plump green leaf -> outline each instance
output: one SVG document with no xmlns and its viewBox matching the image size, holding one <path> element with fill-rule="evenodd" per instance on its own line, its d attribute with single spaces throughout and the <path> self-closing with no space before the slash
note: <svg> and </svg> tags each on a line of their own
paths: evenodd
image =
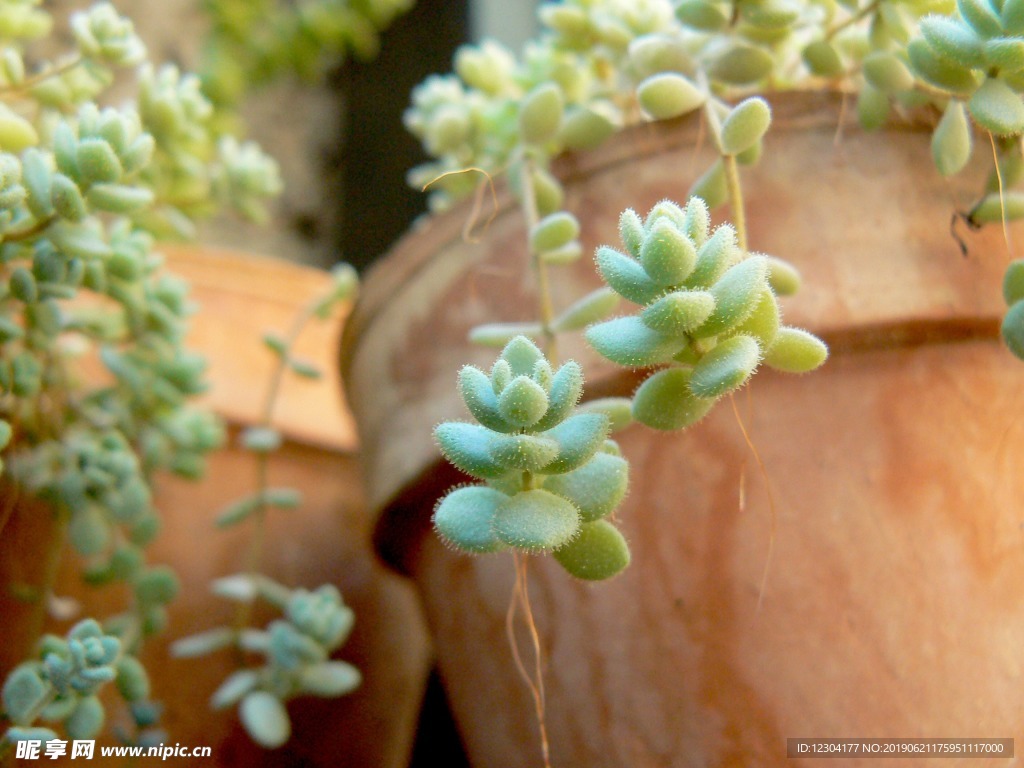
<svg viewBox="0 0 1024 768">
<path fill-rule="evenodd" d="M 435 438 L 445 458 L 459 469 L 469 475 L 483 479 L 502 476 L 507 469 L 491 455 L 492 441 L 496 434 L 479 425 L 459 422 L 446 422 L 435 428 Z"/>
<path fill-rule="evenodd" d="M 71 715 L 64 722 L 65 731 L 70 739 L 81 740 L 95 739 L 103 727 L 105 719 L 104 707 L 96 696 L 91 695 L 81 698 Z"/>
<path fill-rule="evenodd" d="M 940 15 L 930 15 L 921 20 L 920 29 L 924 38 L 938 55 L 963 67 L 972 68 L 982 67 L 986 63 L 983 48 L 983 39 L 968 25 L 958 19 Z M 883 90 L 883 86 L 875 85 Z"/>
<path fill-rule="evenodd" d="M 619 217 L 619 234 L 624 246 L 633 257 L 639 258 L 641 248 L 645 235 L 644 225 L 639 215 L 632 209 L 626 209 Z"/>
<path fill-rule="evenodd" d="M 524 98 L 520 107 L 519 118 L 520 134 L 524 142 L 532 144 L 541 144 L 548 141 L 556 135 L 561 125 L 564 108 L 564 97 L 561 90 L 555 83 L 547 82 L 537 86 Z"/>
<path fill-rule="evenodd" d="M 758 143 L 766 132 L 771 122 L 771 110 L 766 101 L 758 96 L 746 99 L 731 110 L 722 124 L 720 139 L 722 152 L 727 155 L 738 155 Z"/>
<path fill-rule="evenodd" d="M 542 431 L 547 430 L 564 421 L 572 412 L 581 397 L 584 382 L 582 369 L 579 364 L 574 361 L 568 361 L 554 374 L 548 394 L 549 406 L 547 411 L 541 420 L 534 425 L 535 431 Z"/>
<path fill-rule="evenodd" d="M 686 428 L 697 422 L 707 414 L 716 401 L 712 398 L 699 398 L 691 392 L 689 385 L 692 374 L 691 369 L 674 367 L 657 372 L 647 379 L 636 391 L 633 401 L 633 417 L 638 421 L 653 428 L 668 431 Z"/>
<path fill-rule="evenodd" d="M 723 163 L 719 157 L 693 184 L 688 191 L 688 196 L 702 199 L 706 204 L 708 208 L 715 209 L 724 203 L 728 198 L 728 190 Z"/>
<path fill-rule="evenodd" d="M 683 337 L 706 321 L 715 308 L 715 299 L 711 292 L 683 290 L 667 294 L 645 308 L 641 314 L 642 321 L 649 328 L 659 333 L 672 337 Z"/>
<path fill-rule="evenodd" d="M 682 283 L 692 272 L 696 263 L 697 256 L 694 244 L 670 221 L 662 219 L 655 222 L 645 236 L 640 252 L 640 262 L 644 270 L 651 279 L 661 287 L 667 287 Z"/>
<path fill-rule="evenodd" d="M 710 230 L 710 216 L 707 203 L 700 197 L 690 197 L 687 202 L 684 211 L 682 230 L 698 249 L 704 245 L 708 238 Z"/>
<path fill-rule="evenodd" d="M 623 458 L 599 451 L 584 465 L 568 473 L 550 476 L 545 479 L 544 485 L 545 489 L 570 501 L 579 510 L 582 522 L 590 522 L 606 516 L 616 509 L 626 494 L 628 483 L 628 463 Z"/>
<path fill-rule="evenodd" d="M 305 693 L 316 696 L 330 698 L 339 697 L 353 691 L 359 687 L 362 681 L 362 676 L 358 669 L 352 665 L 343 661 L 328 661 L 303 667 L 299 675 L 299 687 Z"/>
<path fill-rule="evenodd" d="M 1004 275 L 1002 290 L 1004 299 L 1008 306 L 1012 305 L 1024 298 L 1024 259 L 1016 259 L 1008 266 Z"/>
<path fill-rule="evenodd" d="M 130 702 L 148 699 L 150 694 L 150 685 L 149 678 L 144 666 L 135 656 L 128 655 L 121 658 L 116 667 L 117 676 L 115 680 L 119 692 L 124 700 Z"/>
<path fill-rule="evenodd" d="M 538 257 L 546 264 L 558 266 L 574 263 L 579 260 L 583 253 L 582 245 L 577 241 L 573 241 L 554 249 L 541 252 Z"/>
<path fill-rule="evenodd" d="M 619 296 L 611 288 L 605 287 L 594 291 L 575 302 L 558 316 L 552 323 L 552 328 L 557 332 L 561 332 L 581 330 L 590 324 L 607 318 L 619 304 Z"/>
<path fill-rule="evenodd" d="M 607 246 L 601 246 L 597 251 L 595 258 L 598 270 L 602 277 L 611 288 L 624 298 L 636 304 L 645 305 L 662 293 L 663 289 L 648 276 L 639 262 Z"/>
<path fill-rule="evenodd" d="M 280 700 L 267 691 L 254 691 L 247 694 L 242 700 L 239 711 L 241 722 L 252 739 L 258 744 L 268 749 L 274 749 L 283 745 L 291 736 L 291 725 L 286 709 Z"/>
<path fill-rule="evenodd" d="M 438 504 L 433 517 L 434 526 L 442 540 L 461 550 L 473 553 L 483 553 L 496 551 L 505 545 L 494 535 L 493 525 L 494 517 L 497 507 L 508 498 L 504 493 L 485 486 L 466 486 L 452 490 Z"/>
<path fill-rule="evenodd" d="M 517 376 L 506 386 L 498 397 L 498 408 L 503 420 L 514 427 L 525 428 L 532 426 L 543 416 L 548 407 L 548 397 L 544 389 L 530 378 L 525 376 Z"/>
<path fill-rule="evenodd" d="M 1002 221 L 1005 215 L 1006 221 L 1013 221 L 1024 218 L 1024 192 L 1009 190 L 1002 193 L 992 193 L 985 196 L 969 213 L 968 217 L 974 224 L 982 224 Z"/>
<path fill-rule="evenodd" d="M 736 232 L 730 224 L 723 224 L 717 228 L 711 236 L 698 251 L 698 259 L 694 270 L 686 282 L 687 287 L 694 288 L 707 288 L 714 284 L 732 265 L 736 264 L 742 254 L 736 242 Z"/>
<path fill-rule="evenodd" d="M 971 69 L 960 65 L 938 55 L 925 40 L 920 38 L 911 41 L 906 48 L 911 67 L 915 73 L 929 84 L 956 95 L 967 96 L 974 91 L 978 83 L 978 78 Z"/>
<path fill-rule="evenodd" d="M 1024 361 L 1024 300 L 1018 300 L 1009 309 L 1002 322 L 1001 333 L 1004 341 L 1012 353 L 1020 359 Z"/>
<path fill-rule="evenodd" d="M 712 62 L 709 73 L 712 79 L 732 85 L 749 85 L 757 82 L 768 76 L 773 68 L 774 62 L 770 54 L 762 48 L 740 43 L 735 43 L 722 54 Z"/>
<path fill-rule="evenodd" d="M 708 32 L 716 32 L 725 28 L 729 24 L 729 19 L 718 4 L 704 0 L 685 0 L 676 7 L 676 16 L 684 25 L 693 29 Z"/>
<path fill-rule="evenodd" d="M 494 532 L 499 539 L 510 546 L 529 552 L 548 551 L 562 546 L 578 534 L 580 527 L 580 514 L 570 502 L 546 490 L 534 489 L 509 497 L 497 508 L 494 519 Z"/>
<path fill-rule="evenodd" d="M 541 323 L 529 322 L 527 323 L 492 323 L 477 325 L 469 331 L 469 340 L 473 343 L 488 347 L 501 347 L 507 345 L 511 339 L 522 336 L 537 338 L 543 333 Z"/>
<path fill-rule="evenodd" d="M 1006 34 L 1011 35 L 1019 35 L 1024 33 L 1024 0 L 1005 0 L 1002 6 L 1000 15 L 1003 28 Z"/>
<path fill-rule="evenodd" d="M 985 60 L 988 64 L 1006 72 L 1018 72 L 1024 68 L 1024 39 L 1017 37 L 1002 37 L 986 41 L 984 47 Z"/>
<path fill-rule="evenodd" d="M 777 296 L 790 296 L 798 292 L 801 285 L 801 277 L 797 268 L 787 261 L 773 256 L 766 256 L 768 267 L 768 284 Z"/>
<path fill-rule="evenodd" d="M 781 325 L 781 316 L 774 293 L 768 288 L 764 288 L 760 293 L 754 311 L 739 325 L 730 332 L 737 334 L 745 334 L 755 339 L 762 350 L 768 349 L 774 341 Z"/>
<path fill-rule="evenodd" d="M 473 366 L 466 365 L 459 372 L 459 386 L 462 397 L 467 407 L 476 420 L 489 429 L 500 432 L 511 432 L 515 428 L 505 422 L 498 409 L 498 403 L 491 380 L 484 372 Z"/>
<path fill-rule="evenodd" d="M 176 640 L 171 646 L 171 655 L 178 658 L 192 658 L 206 655 L 230 647 L 234 641 L 234 632 L 225 626 Z"/>
<path fill-rule="evenodd" d="M 630 551 L 624 538 L 615 526 L 604 519 L 583 524 L 577 537 L 556 550 L 553 555 L 568 573 L 577 578 L 594 581 L 607 579 L 617 575 L 630 564 Z"/>
<path fill-rule="evenodd" d="M 876 130 L 885 125 L 890 109 L 889 99 L 886 94 L 866 83 L 858 95 L 857 106 L 858 121 L 865 130 Z"/>
<path fill-rule="evenodd" d="M 717 398 L 742 386 L 753 373 L 760 361 L 761 351 L 755 340 L 749 336 L 737 335 L 720 342 L 711 351 L 704 355 L 694 368 L 689 384 L 690 389 L 695 396 L 703 398 Z"/>
<path fill-rule="evenodd" d="M 968 101 L 968 107 L 972 116 L 981 126 L 998 135 L 1013 135 L 1024 131 L 1024 100 L 1002 81 L 994 78 L 988 78 Z"/>
<path fill-rule="evenodd" d="M 668 361 L 686 346 L 687 340 L 669 336 L 652 330 L 644 324 L 640 317 L 626 316 L 603 322 L 589 327 L 585 334 L 588 343 L 600 354 L 610 360 L 624 366 L 637 367 L 651 365 Z"/>
<path fill-rule="evenodd" d="M 817 40 L 807 45 L 802 52 L 803 60 L 812 74 L 820 77 L 833 78 L 841 76 L 845 69 L 836 48 L 830 42 L 823 40 Z"/>
<path fill-rule="evenodd" d="M 491 456 L 501 467 L 503 471 L 514 470 L 539 471 L 555 459 L 559 451 L 559 444 L 548 438 L 546 432 L 543 437 L 526 434 L 493 435 L 491 439 Z"/>
<path fill-rule="evenodd" d="M 698 338 L 706 338 L 724 333 L 736 327 L 752 314 L 756 308 L 762 291 L 767 287 L 767 262 L 763 256 L 751 256 L 728 269 L 722 277 L 711 287 L 710 292 L 714 299 L 714 309 L 708 318 L 694 333 Z"/>
<path fill-rule="evenodd" d="M 683 75 L 673 72 L 664 72 L 645 78 L 637 87 L 637 97 L 641 107 L 647 115 L 656 120 L 675 118 L 693 111 L 702 105 L 706 99 L 705 94 L 691 81 Z"/>
<path fill-rule="evenodd" d="M 1002 32 L 1002 23 L 997 12 L 987 0 L 957 0 L 957 7 L 965 21 L 982 37 L 990 37 L 998 35 Z"/>
<path fill-rule="evenodd" d="M 543 433 L 543 437 L 554 442 L 558 445 L 557 457 L 545 465 L 541 471 L 545 474 L 565 473 L 581 466 L 589 460 L 601 447 L 608 434 L 610 420 L 604 414 L 591 412 L 577 414 L 567 419 L 560 424 Z"/>
<path fill-rule="evenodd" d="M 875 52 L 866 57 L 862 65 L 864 76 L 871 85 L 883 93 L 892 94 L 902 93 L 914 87 L 915 80 L 913 75 L 903 61 L 892 52 Z"/>
<path fill-rule="evenodd" d="M 828 354 L 827 346 L 815 336 L 801 329 L 789 327 L 780 329 L 765 356 L 765 364 L 778 370 L 794 373 L 808 372 L 821 366 L 827 358 Z"/>
<path fill-rule="evenodd" d="M 633 421 L 631 412 L 632 402 L 629 398 L 621 397 L 609 397 L 593 399 L 581 404 L 578 408 L 579 413 L 601 413 L 609 418 L 609 433 L 615 433 L 629 426 Z"/>
<path fill-rule="evenodd" d="M 612 118 L 606 111 L 596 109 L 591 106 L 575 106 L 568 111 L 562 124 L 559 136 L 561 142 L 567 149 L 580 151 L 594 149 L 615 133 L 621 120 Z"/>
<path fill-rule="evenodd" d="M 2 699 L 4 712 L 12 722 L 24 725 L 31 725 L 31 717 L 50 691 L 49 684 L 42 680 L 37 669 L 33 666 L 25 664 L 15 668 L 8 676 L 2 690 Z"/>
<path fill-rule="evenodd" d="M 536 363 L 544 357 L 538 346 L 524 336 L 519 336 L 510 340 L 499 356 L 509 364 L 512 374 L 517 375 L 530 375 L 533 371 Z"/>
<path fill-rule="evenodd" d="M 258 686 L 259 678 L 256 672 L 252 670 L 239 670 L 229 675 L 213 694 L 210 701 L 211 708 L 217 710 L 232 706 Z"/>
<path fill-rule="evenodd" d="M 948 103 L 943 115 L 932 136 L 931 147 L 933 158 L 937 168 L 942 175 L 949 176 L 959 172 L 967 163 L 970 157 L 972 145 L 972 138 L 970 125 L 963 102 L 952 98 Z"/>
<path fill-rule="evenodd" d="M 580 228 L 576 217 L 567 211 L 560 211 L 549 215 L 540 220 L 530 232 L 530 241 L 532 250 L 536 253 L 554 250 L 563 246 L 574 240 L 579 236 Z"/>
<path fill-rule="evenodd" d="M 651 33 L 634 38 L 629 44 L 628 49 L 629 62 L 635 77 L 641 79 L 664 72 L 688 73 L 694 69 L 694 63 L 685 45 L 678 36 L 665 34 Z"/>
</svg>

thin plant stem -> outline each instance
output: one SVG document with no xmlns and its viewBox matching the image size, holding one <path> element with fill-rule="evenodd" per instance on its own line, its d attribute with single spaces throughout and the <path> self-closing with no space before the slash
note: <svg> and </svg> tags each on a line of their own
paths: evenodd
<svg viewBox="0 0 1024 768">
<path fill-rule="evenodd" d="M 830 41 L 840 32 L 849 27 L 854 25 L 876 11 L 881 4 L 881 0 L 873 0 L 873 1 L 842 22 L 828 30 L 825 35 L 825 40 Z"/>
<path fill-rule="evenodd" d="M 76 56 L 49 69 L 27 78 L 20 83 L 0 88 L 0 99 L 9 96 L 16 96 L 24 93 L 33 87 L 47 80 L 61 75 L 82 64 L 84 60 L 82 56 Z"/>
<path fill-rule="evenodd" d="M 732 216 L 732 221 L 736 231 L 738 244 L 743 252 L 747 252 L 747 238 L 745 208 L 737 159 L 735 155 L 724 155 L 723 159 Z"/>
<path fill-rule="evenodd" d="M 284 340 L 282 352 L 278 356 L 265 393 L 258 425 L 264 429 L 271 426 L 274 411 L 289 363 L 292 349 L 298 337 L 324 304 L 326 299 L 319 297 L 307 304 L 295 319 Z M 269 487 L 269 452 L 259 451 L 256 458 L 256 485 L 260 501 L 252 516 L 252 533 L 245 559 L 245 571 L 253 580 L 257 580 L 261 573 L 266 537 L 266 515 L 268 508 L 266 493 Z M 254 601 L 244 601 L 239 603 L 235 613 L 234 628 L 238 633 L 250 624 Z"/>
<path fill-rule="evenodd" d="M 553 329 L 554 312 L 547 266 L 541 258 L 540 254 L 528 245 L 533 269 L 537 283 L 538 299 L 538 312 L 543 334 L 542 348 L 549 361 L 554 364 L 557 358 L 557 346 L 556 335 Z M 530 157 L 524 157 L 522 161 L 521 206 L 525 220 L 528 239 L 539 220 L 539 216 L 536 197 L 532 182 L 534 163 Z"/>
</svg>

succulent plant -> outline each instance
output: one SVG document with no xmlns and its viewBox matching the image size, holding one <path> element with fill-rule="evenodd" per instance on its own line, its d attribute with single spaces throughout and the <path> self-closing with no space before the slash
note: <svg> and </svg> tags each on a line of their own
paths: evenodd
<svg viewBox="0 0 1024 768">
<path fill-rule="evenodd" d="M 628 315 L 589 326 L 585 338 L 600 354 L 618 364 L 633 367 L 666 366 L 651 374 L 634 394 L 632 407 L 634 419 L 658 429 L 673 430 L 688 427 L 704 416 L 720 398 L 745 384 L 762 360 L 771 367 L 790 372 L 807 372 L 823 364 L 827 356 L 827 347 L 806 331 L 782 326 L 776 295 L 796 289 L 795 270 L 777 258 L 745 253 L 738 245 L 734 228 L 726 223 L 712 231 L 707 207 L 702 199 L 694 196 L 683 209 L 669 201 L 661 201 L 643 220 L 631 209 L 620 217 L 620 234 L 626 253 L 603 245 L 596 253 L 597 268 L 610 287 L 625 299 L 642 307 L 640 314 Z"/>
<path fill-rule="evenodd" d="M 453 489 L 440 500 L 433 516 L 439 536 L 454 547 L 473 554 L 511 548 L 529 554 L 550 552 L 569 573 L 583 579 L 597 580 L 610 578 L 629 564 L 629 550 L 624 538 L 609 519 L 625 495 L 628 483 L 628 466 L 614 441 L 607 439 L 610 421 L 605 414 L 575 412 L 584 385 L 580 366 L 571 360 L 554 371 L 537 346 L 521 335 L 508 342 L 489 374 L 471 365 L 463 368 L 459 376 L 462 398 L 478 423 L 449 422 L 439 425 L 434 434 L 444 456 L 466 474 L 487 482 Z"/>
</svg>

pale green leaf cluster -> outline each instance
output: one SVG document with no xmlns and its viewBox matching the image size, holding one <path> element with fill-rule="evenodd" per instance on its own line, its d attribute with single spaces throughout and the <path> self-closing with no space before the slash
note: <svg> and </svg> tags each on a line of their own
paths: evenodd
<svg viewBox="0 0 1024 768">
<path fill-rule="evenodd" d="M 614 441 L 609 440 L 610 417 L 598 411 L 578 412 L 576 406 L 583 389 L 583 376 L 579 365 L 570 361 L 554 371 L 540 350 L 522 335 L 508 342 L 489 374 L 471 365 L 463 368 L 458 379 L 462 397 L 477 423 L 449 422 L 439 425 L 434 433 L 443 455 L 461 471 L 485 483 L 454 488 L 439 501 L 433 517 L 435 529 L 444 541 L 465 552 L 482 553 L 512 548 L 525 553 L 551 552 L 567 571 L 578 578 L 596 580 L 610 578 L 629 564 L 629 548 L 610 517 L 626 494 L 629 468 Z"/>
<path fill-rule="evenodd" d="M 619 222 L 624 252 L 605 246 L 596 251 L 597 269 L 609 286 L 625 299 L 642 307 L 640 314 L 627 315 L 589 326 L 585 338 L 601 355 L 621 365 L 632 367 L 658 367 L 635 392 L 631 413 L 636 420 L 655 428 L 669 430 L 686 428 L 702 418 L 720 398 L 743 386 L 762 361 L 773 368 L 791 372 L 807 372 L 821 365 L 828 355 L 825 345 L 811 334 L 782 325 L 775 291 L 793 286 L 794 268 L 762 255 L 745 253 L 738 245 L 734 229 L 726 223 L 712 231 L 707 207 L 702 199 L 693 197 L 684 208 L 663 200 L 642 220 L 633 210 L 624 211 Z"/>
<path fill-rule="evenodd" d="M 8 679 L 4 704 L 21 735 L 36 733 L 34 719 L 63 723 L 68 734 L 90 739 L 103 723 L 103 709 L 83 679 L 115 679 L 130 708 L 138 741 L 157 739 L 158 707 L 148 700 L 148 683 L 136 657 L 146 636 L 161 630 L 179 583 L 170 568 L 147 563 L 145 548 L 159 530 L 161 520 L 152 502 L 151 479 L 161 469 L 196 478 L 204 471 L 204 456 L 223 442 L 222 428 L 215 417 L 189 403 L 204 390 L 205 361 L 183 347 L 191 307 L 185 282 L 167 273 L 153 238 L 193 232 L 195 219 L 227 205 L 256 218 L 280 186 L 275 165 L 253 145 L 241 145 L 214 125 L 212 109 L 195 76 L 151 65 L 130 21 L 105 2 L 70 17 L 69 51 L 51 61 L 40 56 L 30 44 L 52 31 L 52 18 L 36 1 L 0 0 L 0 440 L 9 477 L 23 491 L 48 503 L 68 541 L 82 559 L 84 580 L 95 585 L 120 582 L 129 602 L 125 611 L 104 620 L 103 629 L 121 640 L 102 639 L 96 622 L 82 623 L 64 640 L 45 638 L 43 656 Z M 117 107 L 100 107 L 118 68 L 135 70 L 135 98 Z M 109 375 L 84 379 L 79 370 L 82 359 L 99 362 Z M 120 642 L 116 661 L 101 655 Z"/>
<path fill-rule="evenodd" d="M 200 68 L 204 91 L 219 109 L 226 112 L 238 106 L 248 91 L 285 74 L 290 74 L 309 80 L 322 76 L 329 67 L 340 65 L 350 55 L 359 60 L 373 59 L 379 51 L 381 32 L 413 6 L 415 0 L 301 0 L 294 2 L 279 0 L 208 0 L 203 6 L 212 28 L 205 41 L 203 61 Z"/>
<path fill-rule="evenodd" d="M 2 689 L 3 713 L 12 724 L 3 736 L 6 741 L 11 742 L 27 739 L 46 741 L 59 738 L 55 729 L 59 723 L 68 739 L 95 739 L 106 720 L 105 708 L 99 697 L 101 689 L 112 681 L 122 699 L 127 702 L 138 727 L 147 728 L 155 721 L 154 705 L 149 701 L 150 687 L 146 671 L 135 656 L 131 655 L 116 632 L 105 631 L 95 620 L 87 619 L 75 625 L 64 638 L 48 634 L 40 639 L 35 659 L 21 663 L 11 672 Z M 163 735 L 154 731 L 150 736 L 160 739 Z"/>
<path fill-rule="evenodd" d="M 302 589 L 290 590 L 266 577 L 246 574 L 220 579 L 213 584 L 214 591 L 223 597 L 246 603 L 261 597 L 283 613 L 283 617 L 270 622 L 265 629 L 246 628 L 238 631 L 228 627 L 221 627 L 176 641 L 171 650 L 178 657 L 198 657 L 231 647 L 263 658 L 263 665 L 246 667 L 231 674 L 211 697 L 211 706 L 217 709 L 238 705 L 241 721 L 254 741 L 267 748 L 278 748 L 290 738 L 291 726 L 285 706 L 286 701 L 297 696 L 338 697 L 351 692 L 361 684 L 360 671 L 346 662 L 330 659 L 331 653 L 344 644 L 354 625 L 354 612 L 344 604 L 338 590 L 333 585 L 323 585 L 313 591 Z"/>
</svg>

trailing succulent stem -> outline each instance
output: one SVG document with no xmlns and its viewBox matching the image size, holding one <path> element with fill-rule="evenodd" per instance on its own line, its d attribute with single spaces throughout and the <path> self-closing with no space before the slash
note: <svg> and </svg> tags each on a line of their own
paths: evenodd
<svg viewBox="0 0 1024 768">
<path fill-rule="evenodd" d="M 215 580 L 212 591 L 237 603 L 232 627 L 219 627 L 176 641 L 172 650 L 177 656 L 196 657 L 227 648 L 234 648 L 241 668 L 226 679 L 210 700 L 215 710 L 238 704 L 241 721 L 253 740 L 268 749 L 283 745 L 292 734 L 285 701 L 299 695 L 334 697 L 348 694 L 361 683 L 360 671 L 346 662 L 329 660 L 330 654 L 345 642 L 354 624 L 354 614 L 333 585 L 323 585 L 312 592 L 302 589 L 290 589 L 262 574 L 261 564 L 266 535 L 266 515 L 271 509 L 292 510 L 301 504 L 301 495 L 297 489 L 269 486 L 269 458 L 282 445 L 283 437 L 271 424 L 285 374 L 289 372 L 309 379 L 321 376 L 320 370 L 295 356 L 292 347 L 311 319 L 328 319 L 337 305 L 352 298 L 357 288 L 357 274 L 345 263 L 334 270 L 334 282 L 327 294 L 312 301 L 297 317 L 286 337 L 267 333 L 263 343 L 275 357 L 275 365 L 269 379 L 260 423 L 243 431 L 240 444 L 255 456 L 257 482 L 254 492 L 227 505 L 216 518 L 218 527 L 225 528 L 248 522 L 252 533 L 243 573 Z M 261 630 L 250 626 L 256 598 L 263 599 L 284 615 Z M 264 663 L 257 668 L 244 664 L 249 655 L 263 656 Z"/>
</svg>

